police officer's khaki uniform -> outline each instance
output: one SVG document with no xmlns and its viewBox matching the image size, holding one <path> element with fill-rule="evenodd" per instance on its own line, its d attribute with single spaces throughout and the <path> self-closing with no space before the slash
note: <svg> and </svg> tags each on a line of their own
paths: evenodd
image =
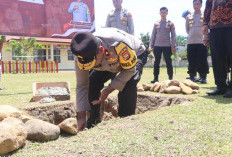
<svg viewBox="0 0 232 157">
<path fill-rule="evenodd" d="M 114 10 L 109 13 L 107 17 L 106 23 L 106 27 L 112 27 L 120 29 L 130 34 L 134 35 L 134 28 L 133 19 L 131 13 L 129 13 L 126 9 L 122 9 L 120 10 Z"/>
<path fill-rule="evenodd" d="M 162 53 L 164 54 L 165 61 L 167 66 L 167 70 L 169 77 L 169 79 L 172 79 L 173 75 L 173 70 L 171 56 L 172 54 L 171 47 L 173 47 L 177 46 L 176 39 L 176 35 L 174 23 L 168 20 L 164 21 L 160 20 L 161 21 L 157 21 L 154 25 L 153 30 L 150 41 L 149 47 L 154 48 L 153 52 L 155 57 L 154 68 L 154 80 L 158 81 L 159 69 Z M 171 34 L 171 38 L 170 36 Z"/>
<path fill-rule="evenodd" d="M 104 86 L 104 83 L 113 78 L 113 79 L 109 85 L 115 89 L 119 90 L 119 111 L 118 113 L 121 117 L 130 115 L 135 113 L 136 102 L 137 98 L 137 88 L 136 86 L 141 77 L 143 66 L 145 65 L 147 57 L 144 53 L 145 52 L 145 48 L 143 44 L 140 40 L 133 36 L 121 30 L 114 28 L 103 28 L 102 30 L 94 33 L 94 36 L 100 41 L 102 45 L 105 49 L 105 53 L 100 64 L 94 67 L 94 69 L 89 75 L 89 71 L 85 70 L 81 70 L 78 66 L 77 62 L 75 61 L 77 84 L 76 96 L 77 112 L 91 110 L 91 114 L 90 121 L 94 121 L 95 119 L 100 117 L 99 113 L 100 105 L 93 106 L 91 102 L 99 99 L 100 92 Z"/>
<path fill-rule="evenodd" d="M 207 58 L 208 54 L 208 50 L 206 46 L 204 46 L 202 29 L 203 25 L 203 13 L 199 12 L 201 13 L 195 13 L 191 15 L 189 15 L 186 21 L 186 31 L 188 35 L 187 56 L 189 64 L 188 69 L 188 73 L 192 79 L 196 76 L 196 72 L 199 72 L 201 78 L 206 78 L 206 74 L 209 73 L 209 68 Z"/>
</svg>

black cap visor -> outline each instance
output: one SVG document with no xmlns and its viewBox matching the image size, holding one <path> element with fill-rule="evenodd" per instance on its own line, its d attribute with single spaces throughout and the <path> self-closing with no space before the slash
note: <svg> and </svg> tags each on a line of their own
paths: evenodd
<svg viewBox="0 0 232 157">
<path fill-rule="evenodd" d="M 95 66 L 96 62 L 95 55 L 94 57 L 90 59 L 81 57 L 82 56 L 77 56 L 77 61 L 78 67 L 82 70 L 89 70 L 93 68 Z"/>
</svg>

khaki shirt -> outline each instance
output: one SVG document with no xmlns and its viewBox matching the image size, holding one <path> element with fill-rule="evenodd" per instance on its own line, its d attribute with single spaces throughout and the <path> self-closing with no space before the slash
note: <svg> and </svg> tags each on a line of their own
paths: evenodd
<svg viewBox="0 0 232 157">
<path fill-rule="evenodd" d="M 100 40 L 102 45 L 105 49 L 105 54 L 102 59 L 101 63 L 97 66 L 94 67 L 95 70 L 102 71 L 107 71 L 115 73 L 119 73 L 118 74 L 111 82 L 109 86 L 111 86 L 115 89 L 122 91 L 125 85 L 131 78 L 135 73 L 135 66 L 134 66 L 129 69 L 122 68 L 128 65 L 123 65 L 120 59 L 120 57 L 128 57 L 128 55 L 121 55 L 116 51 L 118 46 L 122 44 L 127 45 L 127 49 L 131 49 L 134 53 L 135 52 L 137 56 L 141 54 L 145 51 L 145 47 L 142 42 L 142 41 L 135 37 L 121 30 L 114 28 L 102 28 L 102 30 L 95 32 L 94 35 L 96 37 Z M 84 70 L 80 70 L 78 66 L 77 67 L 76 58 L 75 60 L 75 64 L 77 84 L 76 93 L 76 97 L 77 111 L 79 112 L 83 111 L 90 110 L 90 106 L 88 101 L 89 79 L 89 71 Z"/>
<path fill-rule="evenodd" d="M 195 13 L 192 15 L 188 16 L 187 20 L 186 21 L 186 31 L 188 35 L 188 44 L 201 44 L 205 43 L 203 41 L 203 34 L 202 30 L 203 24 L 203 14 L 201 13 Z"/>
<path fill-rule="evenodd" d="M 155 47 L 153 46 L 164 47 L 168 47 L 172 46 L 173 47 L 177 46 L 176 39 L 176 35 L 175 28 L 174 24 L 170 21 L 166 20 L 166 21 L 159 20 L 161 21 L 156 22 L 154 25 L 150 41 L 149 47 Z M 170 35 L 171 33 L 171 37 L 170 39 Z"/>
<path fill-rule="evenodd" d="M 131 13 L 127 12 L 127 10 L 123 9 L 119 10 L 114 10 L 109 13 L 107 17 L 106 23 L 106 27 L 112 27 L 120 29 L 130 34 L 134 35 L 134 28 L 133 19 Z"/>
</svg>

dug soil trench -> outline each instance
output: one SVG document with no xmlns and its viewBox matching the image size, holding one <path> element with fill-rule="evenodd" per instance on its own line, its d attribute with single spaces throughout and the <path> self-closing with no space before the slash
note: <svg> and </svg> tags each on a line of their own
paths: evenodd
<svg viewBox="0 0 232 157">
<path fill-rule="evenodd" d="M 28 114 L 37 118 L 54 124 L 58 124 L 64 120 L 71 117 L 76 117 L 76 109 L 75 102 L 71 101 L 60 101 L 50 105 L 45 106 L 33 107 L 27 108 L 25 109 Z M 152 111 L 157 109 L 161 107 L 177 105 L 185 104 L 190 102 L 194 100 L 193 99 L 184 97 L 170 96 L 160 96 L 148 94 L 143 94 L 139 93 L 137 99 L 137 103 L 136 114 L 140 114 L 145 112 L 148 111 Z M 116 95 L 112 95 L 102 104 L 101 108 L 101 112 L 102 120 L 108 120 L 114 117 L 117 117 L 118 102 L 117 97 Z"/>
</svg>

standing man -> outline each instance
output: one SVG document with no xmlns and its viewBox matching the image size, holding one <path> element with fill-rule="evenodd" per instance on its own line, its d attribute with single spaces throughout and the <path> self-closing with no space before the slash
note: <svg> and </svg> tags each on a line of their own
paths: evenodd
<svg viewBox="0 0 232 157">
<path fill-rule="evenodd" d="M 90 11 L 87 5 L 88 4 L 86 4 L 81 0 L 76 0 L 76 1 L 71 3 L 69 7 L 68 12 L 69 14 L 73 14 L 73 22 L 91 22 Z"/>
<path fill-rule="evenodd" d="M 121 30 L 114 28 L 105 28 L 98 32 L 92 34 L 88 32 L 80 32 L 75 35 L 71 43 L 71 49 L 74 55 L 76 55 L 75 65 L 77 82 L 76 95 L 76 100 L 78 116 L 77 115 L 78 125 L 78 129 L 82 130 L 86 127 L 90 128 L 99 123 L 100 121 L 100 104 L 107 98 L 109 94 L 115 90 L 119 90 L 118 99 L 119 106 L 118 115 L 121 117 L 129 116 L 135 114 L 137 95 L 137 84 L 140 80 L 144 65 L 145 65 L 148 57 L 142 54 L 145 52 L 145 47 L 142 42 L 142 41 L 131 35 Z M 90 110 L 90 117 L 86 123 L 86 111 Z M 104 83 L 111 79 L 112 80 L 108 87 L 104 88 Z M 90 69 L 94 69 L 89 73 Z"/>
<path fill-rule="evenodd" d="M 133 21 L 132 14 L 127 11 L 126 9 L 122 9 L 122 1 L 124 0 L 113 0 L 113 4 L 115 8 L 116 9 L 112 11 L 108 14 L 106 22 L 106 27 L 114 27 L 122 30 L 132 35 L 134 35 L 134 26 Z"/>
<path fill-rule="evenodd" d="M 0 50 L 0 84 L 1 86 L 1 82 L 2 68 L 2 54 Z M 4 88 L 5 87 L 1 87 L 0 85 L 0 90 L 3 90 Z M 2 47 L 0 44 L 0 49 Z"/>
<path fill-rule="evenodd" d="M 168 14 L 168 10 L 166 7 L 162 7 L 160 10 L 161 20 L 154 24 L 153 32 L 152 33 L 150 42 L 149 46 L 149 50 L 151 53 L 152 49 L 155 57 L 154 68 L 154 80 L 151 81 L 151 83 L 154 83 L 158 81 L 159 72 L 162 53 L 164 54 L 164 58 L 167 66 L 167 70 L 169 78 L 169 80 L 172 80 L 173 78 L 173 69 L 171 55 L 176 53 L 176 45 L 177 47 L 176 39 L 176 35 L 174 23 L 173 23 L 166 18 Z M 171 35 L 171 40 L 170 37 L 170 33 Z M 154 51 L 153 49 L 154 46 Z"/>
<path fill-rule="evenodd" d="M 212 58 L 213 68 L 215 83 L 217 87 L 216 90 L 215 90 L 207 94 L 210 95 L 223 95 L 224 93 L 224 97 L 228 98 L 232 98 L 232 82 L 228 85 L 226 84 L 228 65 L 231 69 L 232 67 L 232 0 L 207 0 L 206 3 L 206 7 L 204 13 L 204 23 L 203 32 L 206 37 L 208 36 L 208 29 L 210 29 L 210 35 L 209 40 L 205 40 L 205 44 L 208 45 L 210 44 Z"/>
<path fill-rule="evenodd" d="M 204 46 L 202 29 L 203 25 L 203 14 L 201 11 L 202 4 L 202 0 L 193 0 L 194 15 L 189 15 L 186 20 L 186 31 L 188 35 L 187 55 L 188 60 L 189 64 L 188 69 L 188 73 L 190 77 L 190 79 L 194 82 L 207 83 L 206 77 L 209 72 L 209 68 L 207 58 L 208 54 L 208 50 L 206 46 Z M 199 73 L 200 77 L 197 81 L 196 76 L 197 71 Z"/>
</svg>

